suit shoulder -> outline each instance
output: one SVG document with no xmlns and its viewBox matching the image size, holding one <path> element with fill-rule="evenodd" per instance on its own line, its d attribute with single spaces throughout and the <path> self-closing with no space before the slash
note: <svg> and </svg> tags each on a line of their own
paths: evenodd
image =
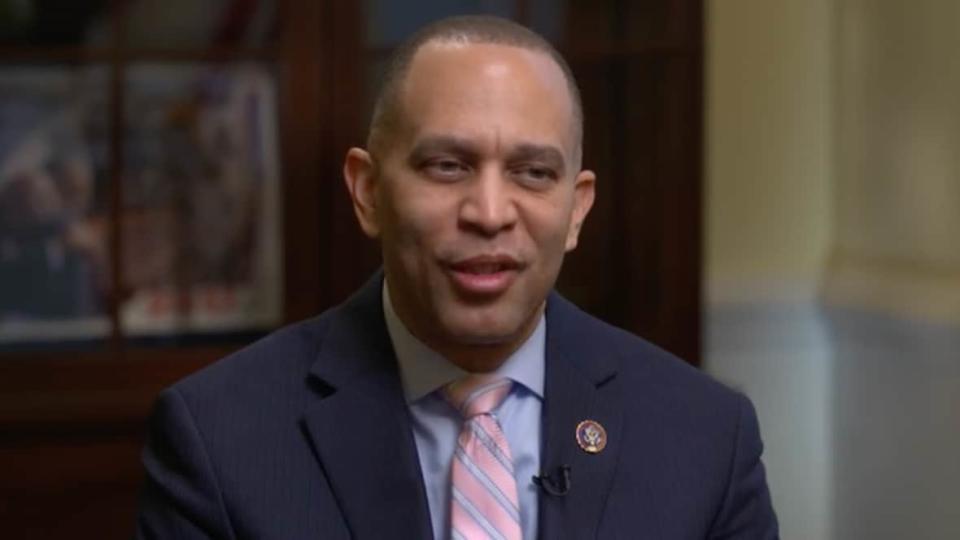
<svg viewBox="0 0 960 540">
<path fill-rule="evenodd" d="M 583 335 L 589 337 L 589 342 L 600 344 L 616 358 L 618 375 L 628 385 L 639 388 L 652 389 L 666 400 L 681 400 L 689 406 L 700 404 L 709 407 L 725 407 L 739 408 L 744 397 L 741 393 L 728 387 L 675 355 L 632 333 L 605 322 L 574 307 L 578 321 L 576 326 L 580 327 Z"/>
<path fill-rule="evenodd" d="M 283 327 L 205 367 L 175 383 L 173 387 L 187 399 L 228 394 L 242 394 L 254 388 L 273 389 L 277 387 L 302 383 L 328 330 L 332 310 L 318 316 Z"/>
<path fill-rule="evenodd" d="M 636 335 L 591 317 L 588 324 L 596 343 L 602 343 L 605 351 L 616 357 L 616 384 L 620 389 L 621 403 L 627 419 L 639 419 L 656 427 L 657 435 L 670 440 L 683 440 L 698 447 L 725 448 L 731 453 L 744 418 L 754 418 L 755 414 L 749 399 L 740 392 L 727 386 L 669 352 Z"/>
<path fill-rule="evenodd" d="M 681 393 L 687 398 L 701 396 L 705 399 L 735 401 L 741 396 L 739 392 L 718 381 L 703 371 L 695 367 L 686 361 L 652 343 L 632 334 L 618 329 L 622 339 L 621 366 L 623 373 L 630 377 L 652 377 L 662 388 Z"/>
</svg>

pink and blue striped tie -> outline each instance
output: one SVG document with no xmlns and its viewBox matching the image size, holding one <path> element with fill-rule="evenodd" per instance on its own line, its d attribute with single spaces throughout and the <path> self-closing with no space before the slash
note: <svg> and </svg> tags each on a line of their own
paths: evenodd
<svg viewBox="0 0 960 540">
<path fill-rule="evenodd" d="M 456 540 L 493 539 L 498 540 L 518 540 L 522 538 L 516 480 L 513 473 L 513 463 L 508 443 L 494 412 L 510 391 L 512 383 L 509 379 L 497 378 L 487 375 L 471 375 L 445 386 L 444 393 L 448 401 L 459 410 L 464 420 L 452 463 L 451 478 L 451 539 Z"/>
</svg>

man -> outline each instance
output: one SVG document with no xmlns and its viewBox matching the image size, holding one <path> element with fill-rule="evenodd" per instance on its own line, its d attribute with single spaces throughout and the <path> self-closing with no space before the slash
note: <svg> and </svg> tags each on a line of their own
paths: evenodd
<svg viewBox="0 0 960 540">
<path fill-rule="evenodd" d="M 377 103 L 366 150 L 350 149 L 343 170 L 361 229 L 381 242 L 384 269 L 344 305 L 279 332 L 177 384 L 160 397 L 145 458 L 148 477 L 137 527 L 141 538 L 721 538 L 766 539 L 778 536 L 760 459 L 761 447 L 755 415 L 748 401 L 653 346 L 586 315 L 551 291 L 566 252 L 573 249 L 594 197 L 595 174 L 580 168 L 581 111 L 577 88 L 564 61 L 541 37 L 512 23 L 486 16 L 446 19 L 424 29 L 399 50 Z"/>
</svg>

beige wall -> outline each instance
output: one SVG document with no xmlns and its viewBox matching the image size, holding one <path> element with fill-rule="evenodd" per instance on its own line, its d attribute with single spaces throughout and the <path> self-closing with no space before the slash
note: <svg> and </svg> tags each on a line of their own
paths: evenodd
<svg viewBox="0 0 960 540">
<path fill-rule="evenodd" d="M 826 296 L 830 303 L 880 310 L 941 323 L 960 324 L 960 54 L 960 3 L 953 0 L 845 0 L 838 8 L 837 133 L 836 238 Z"/>
<path fill-rule="evenodd" d="M 740 301 L 752 295 L 765 302 L 771 295 L 813 297 L 826 252 L 831 220 L 830 187 L 832 135 L 832 0 L 714 0 L 707 2 L 707 198 L 706 255 L 708 296 L 715 301 Z"/>
<path fill-rule="evenodd" d="M 833 0 L 712 0 L 707 2 L 706 276 L 707 306 L 705 368 L 713 375 L 745 392 L 757 406 L 766 449 L 764 459 L 783 539 L 815 540 L 829 537 L 831 480 L 830 441 L 830 360 L 826 334 L 815 305 L 831 235 L 832 189 Z"/>
<path fill-rule="evenodd" d="M 784 539 L 890 540 L 902 538 L 960 539 L 960 361 L 960 138 L 960 3 L 953 0 L 709 0 L 708 7 L 706 222 L 707 337 L 705 366 L 712 374 L 747 393 L 757 406 L 767 450 L 765 459 Z"/>
<path fill-rule="evenodd" d="M 836 358 L 833 371 L 834 399 L 832 404 L 835 515 L 834 532 L 837 538 L 892 540 L 903 538 L 960 539 L 960 287 L 960 55 L 960 3 L 955 0 L 846 0 L 838 2 L 836 96 L 836 214 L 834 239 L 823 297 L 829 309 Z"/>
</svg>

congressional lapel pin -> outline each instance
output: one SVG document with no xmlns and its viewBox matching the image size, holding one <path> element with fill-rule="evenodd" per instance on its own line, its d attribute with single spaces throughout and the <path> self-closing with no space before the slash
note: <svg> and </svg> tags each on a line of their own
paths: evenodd
<svg viewBox="0 0 960 540">
<path fill-rule="evenodd" d="M 607 434 L 604 427 L 598 422 L 589 419 L 581 422 L 577 425 L 576 432 L 576 436 L 577 442 L 581 449 L 590 454 L 596 454 L 602 451 L 605 447 L 607 443 Z"/>
</svg>

